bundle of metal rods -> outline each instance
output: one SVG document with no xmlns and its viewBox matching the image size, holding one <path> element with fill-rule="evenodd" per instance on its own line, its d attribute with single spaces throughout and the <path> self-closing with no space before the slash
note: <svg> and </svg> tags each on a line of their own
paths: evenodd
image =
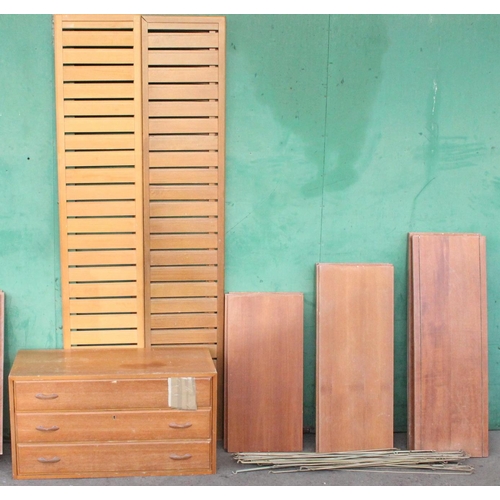
<svg viewBox="0 0 500 500">
<path fill-rule="evenodd" d="M 364 470 L 398 472 L 423 472 L 469 474 L 474 471 L 473 467 L 462 462 L 471 457 L 462 451 L 456 451 L 440 452 L 428 450 L 402 450 L 396 449 L 365 450 L 349 452 L 321 453 L 298 452 L 294 453 L 236 453 L 232 455 L 237 463 L 257 465 L 255 467 L 237 470 L 233 473 L 248 472 L 269 469 L 272 473 L 285 472 L 298 472 L 336 470 Z"/>
</svg>

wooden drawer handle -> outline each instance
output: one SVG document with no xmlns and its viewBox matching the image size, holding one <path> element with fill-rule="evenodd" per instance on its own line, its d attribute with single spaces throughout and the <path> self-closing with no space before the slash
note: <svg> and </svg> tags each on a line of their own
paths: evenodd
<svg viewBox="0 0 500 500">
<path fill-rule="evenodd" d="M 36 430 L 41 431 L 47 432 L 51 432 L 59 430 L 59 427 L 55 425 L 50 427 L 38 426 L 37 425 Z"/>
<path fill-rule="evenodd" d="M 39 457 L 37 460 L 42 463 L 56 463 L 60 461 L 61 459 L 58 457 L 56 456 L 52 458 Z"/>
<path fill-rule="evenodd" d="M 174 454 L 170 455 L 170 458 L 174 460 L 185 460 L 191 458 L 192 456 L 191 454 L 187 454 L 181 455 Z"/>
<path fill-rule="evenodd" d="M 38 399 L 47 400 L 55 399 L 58 398 L 58 394 L 47 394 L 39 393 L 34 396 Z"/>
<path fill-rule="evenodd" d="M 171 423 L 170 422 L 169 427 L 173 428 L 178 429 L 188 428 L 192 426 L 192 423 L 188 422 L 183 424 Z"/>
</svg>

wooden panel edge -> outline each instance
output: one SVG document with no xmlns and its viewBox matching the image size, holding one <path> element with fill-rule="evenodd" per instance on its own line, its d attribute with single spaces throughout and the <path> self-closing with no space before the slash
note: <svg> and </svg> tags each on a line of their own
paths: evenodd
<svg viewBox="0 0 500 500">
<path fill-rule="evenodd" d="M 218 115 L 218 214 L 218 250 L 217 254 L 218 278 L 218 337 L 217 341 L 218 349 L 218 359 L 217 368 L 220 374 L 218 391 L 219 405 L 217 409 L 218 413 L 218 434 L 222 435 L 223 428 L 224 408 L 223 404 L 224 398 L 224 390 L 223 377 L 225 368 L 224 363 L 225 299 L 224 295 L 225 287 L 225 176 L 225 91 L 226 69 L 225 65 L 226 47 L 225 18 L 216 18 L 219 23 L 219 67 L 218 86 L 219 90 L 218 101 L 219 110 Z"/>
<path fill-rule="evenodd" d="M 143 135 L 142 120 L 143 110 L 142 55 L 142 24 L 140 15 L 133 15 L 134 27 L 134 50 L 136 54 L 134 66 L 135 98 L 135 156 L 136 160 L 135 164 L 136 172 L 136 216 L 137 288 L 137 313 L 138 317 L 137 332 L 137 347 L 145 347 L 145 289 L 144 266 L 144 249 L 143 192 Z"/>
<path fill-rule="evenodd" d="M 489 378 L 488 371 L 488 334 L 487 279 L 486 248 L 486 240 L 485 236 L 479 236 L 479 247 L 480 277 L 481 281 L 480 285 L 481 321 L 481 357 L 482 364 L 481 368 L 482 378 L 482 434 L 482 457 L 489 457 L 489 413 L 488 382 Z"/>
<path fill-rule="evenodd" d="M 65 16 L 58 15 L 54 15 L 54 51 L 55 73 L 55 97 L 56 119 L 57 155 L 58 171 L 58 185 L 60 240 L 61 293 L 62 305 L 63 347 L 67 349 L 71 347 L 71 333 L 69 327 L 70 312 L 69 309 L 69 279 L 68 248 L 66 231 L 62 231 L 66 227 L 67 211 L 67 207 L 65 194 L 66 184 L 66 173 L 64 139 L 64 114 L 63 75 L 62 22 Z"/>
<path fill-rule="evenodd" d="M 5 353 L 4 355 L 5 347 L 5 293 L 0 289 L 0 366 L 2 367 L 2 371 L 0 377 L 0 432 L 2 432 L 0 436 L 0 455 L 3 455 L 3 431 L 4 410 L 3 405 L 4 397 L 4 363 Z"/>
</svg>

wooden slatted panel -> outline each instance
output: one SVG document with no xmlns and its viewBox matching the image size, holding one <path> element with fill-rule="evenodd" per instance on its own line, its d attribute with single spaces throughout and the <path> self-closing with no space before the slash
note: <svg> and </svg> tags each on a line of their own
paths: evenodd
<svg viewBox="0 0 500 500">
<path fill-rule="evenodd" d="M 487 335 L 486 257 L 485 237 L 477 234 L 433 233 L 411 233 L 409 237 L 408 346 L 408 449 L 431 449 L 439 451 L 462 449 L 474 457 L 488 457 L 488 382 Z"/>
<path fill-rule="evenodd" d="M 145 205 L 144 222 L 145 276 L 145 324 L 146 344 L 151 346 L 200 344 L 210 348 L 216 360 L 219 374 L 219 414 L 222 415 L 222 363 L 224 290 L 223 278 L 224 264 L 224 192 L 225 66 L 225 19 L 220 17 L 143 16 L 143 54 L 144 164 L 145 168 L 144 191 Z"/>
<path fill-rule="evenodd" d="M 323 263 L 317 265 L 317 327 L 316 424 L 316 451 L 321 453 L 388 448 L 393 448 L 393 393 L 394 275 L 393 266 L 388 264 L 337 264 Z"/>
<path fill-rule="evenodd" d="M 4 343 L 5 337 L 4 333 L 5 323 L 5 293 L 0 289 L 0 365 L 2 368 L 4 365 Z M 0 371 L 0 428 L 3 432 L 3 402 L 4 372 L 3 368 Z M 3 434 L 2 435 L 2 439 L 0 439 L 0 455 L 4 454 L 3 453 Z"/>
<path fill-rule="evenodd" d="M 303 445 L 303 294 L 282 292 L 268 293 L 226 293 L 225 330 L 225 383 L 224 446 L 228 452 L 271 452 L 302 451 Z"/>
<path fill-rule="evenodd" d="M 56 96 L 62 285 L 64 348 L 115 345 L 144 346 L 143 201 L 142 146 L 142 112 L 141 17 L 129 15 L 55 15 L 54 20 L 56 76 Z"/>
</svg>

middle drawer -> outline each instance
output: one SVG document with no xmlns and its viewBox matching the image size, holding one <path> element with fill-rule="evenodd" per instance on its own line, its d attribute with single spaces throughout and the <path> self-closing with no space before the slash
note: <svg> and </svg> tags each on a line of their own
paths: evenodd
<svg viewBox="0 0 500 500">
<path fill-rule="evenodd" d="M 17 413 L 16 417 L 17 427 L 17 443 L 40 442 L 118 441 L 141 440 L 194 439 L 210 439 L 210 423 L 211 413 L 210 409 L 201 409 L 196 411 L 177 410 L 155 411 L 115 411 L 68 413 L 58 412 L 36 413 Z"/>
</svg>

